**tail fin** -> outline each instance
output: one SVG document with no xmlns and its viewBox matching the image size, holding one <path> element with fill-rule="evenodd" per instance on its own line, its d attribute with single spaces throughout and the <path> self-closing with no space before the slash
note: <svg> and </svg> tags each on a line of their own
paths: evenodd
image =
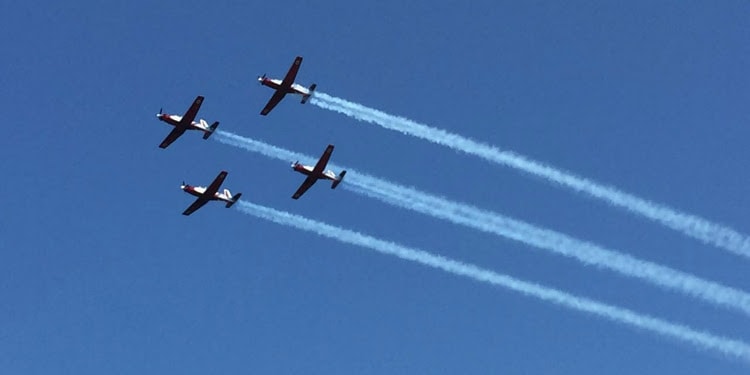
<svg viewBox="0 0 750 375">
<path fill-rule="evenodd" d="M 220 122 L 216 121 L 208 128 L 208 131 L 205 131 L 203 137 L 204 140 L 209 138 L 213 133 L 216 129 L 218 127 L 219 123 Z"/>
<path fill-rule="evenodd" d="M 302 104 L 305 104 L 310 97 L 311 97 L 315 90 L 317 86 L 318 85 L 314 83 L 309 87 L 308 92 L 308 94 L 303 96 L 302 100 L 301 101 Z"/>
<path fill-rule="evenodd" d="M 346 170 L 344 170 L 339 174 L 337 179 L 333 181 L 331 188 L 334 189 L 342 182 L 346 174 Z"/>
<path fill-rule="evenodd" d="M 243 193 L 237 193 L 232 199 L 231 201 L 226 203 L 226 208 L 229 208 L 235 203 L 239 200 L 242 194 Z"/>
</svg>

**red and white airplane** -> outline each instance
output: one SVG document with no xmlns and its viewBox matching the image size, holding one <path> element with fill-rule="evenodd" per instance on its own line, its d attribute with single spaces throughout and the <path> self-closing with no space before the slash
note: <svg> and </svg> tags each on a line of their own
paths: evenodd
<svg viewBox="0 0 750 375">
<path fill-rule="evenodd" d="M 226 208 L 229 208 L 238 201 L 242 194 L 243 193 L 237 193 L 234 197 L 228 189 L 224 189 L 222 193 L 217 192 L 227 175 L 227 171 L 221 171 L 211 184 L 207 187 L 193 186 L 186 184 L 183 182 L 181 186 L 182 190 L 194 196 L 198 197 L 195 202 L 190 205 L 182 214 L 185 215 L 189 215 L 210 201 L 215 200 L 226 202 Z"/>
<path fill-rule="evenodd" d="M 296 76 L 302 61 L 302 56 L 297 56 L 294 61 L 283 80 L 267 78 L 265 74 L 257 78 L 260 84 L 273 88 L 276 91 L 259 114 L 266 115 L 284 98 L 286 94 L 297 94 L 302 95 L 301 103 L 304 104 L 313 93 L 317 85 L 314 83 L 308 88 L 298 84 L 294 83 Z"/>
<path fill-rule="evenodd" d="M 204 132 L 203 139 L 208 139 L 220 123 L 218 121 L 214 122 L 209 126 L 205 120 L 201 119 L 197 122 L 194 121 L 202 103 L 204 98 L 203 96 L 197 96 L 191 106 L 183 116 L 162 113 L 162 110 L 156 115 L 158 119 L 175 127 L 162 142 L 158 147 L 165 148 L 177 139 L 187 130 L 199 130 Z"/>
<path fill-rule="evenodd" d="M 294 199 L 298 199 L 319 179 L 333 180 L 331 188 L 334 189 L 340 184 L 346 174 L 346 170 L 343 170 L 338 176 L 331 170 L 324 170 L 334 148 L 334 145 L 328 145 L 326 149 L 314 167 L 303 165 L 298 162 L 294 162 L 291 166 L 294 171 L 307 175 L 307 177 L 292 197 Z"/>
</svg>

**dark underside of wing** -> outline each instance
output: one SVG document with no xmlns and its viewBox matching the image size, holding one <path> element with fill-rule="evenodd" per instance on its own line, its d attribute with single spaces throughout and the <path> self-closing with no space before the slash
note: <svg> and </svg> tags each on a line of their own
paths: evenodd
<svg viewBox="0 0 750 375">
<path fill-rule="evenodd" d="M 293 84 L 300 67 L 302 61 L 302 57 L 297 56 L 283 79 L 281 84 L 282 88 L 289 88 Z"/>
<path fill-rule="evenodd" d="M 214 196 L 214 194 L 219 191 L 218 190 L 222 184 L 227 175 L 227 171 L 221 171 L 208 187 L 204 193 L 204 196 L 206 196 L 210 198 Z"/>
<path fill-rule="evenodd" d="M 203 198 L 204 197 L 200 197 L 187 208 L 182 214 L 187 216 L 188 215 L 192 214 L 192 213 L 200 208 L 208 202 L 208 200 Z"/>
<path fill-rule="evenodd" d="M 313 175 L 318 176 L 322 174 L 331 156 L 334 146 L 329 144 L 314 167 L 312 173 Z"/>
<path fill-rule="evenodd" d="M 270 99 L 266 105 L 262 110 L 260 114 L 265 116 L 285 97 L 286 93 L 280 90 L 277 90 Z"/>
<path fill-rule="evenodd" d="M 193 103 L 183 116 L 180 122 L 186 127 L 191 124 L 197 115 L 198 112 L 204 99 L 204 96 L 197 96 Z"/>
<path fill-rule="evenodd" d="M 306 178 L 297 190 L 292 197 L 293 199 L 297 199 L 301 197 L 317 180 L 317 178 L 311 175 Z"/>
<path fill-rule="evenodd" d="M 165 148 L 167 147 L 183 134 L 186 130 L 187 129 L 177 126 L 175 126 L 175 127 L 167 136 L 161 143 L 159 146 L 161 148 Z"/>
</svg>

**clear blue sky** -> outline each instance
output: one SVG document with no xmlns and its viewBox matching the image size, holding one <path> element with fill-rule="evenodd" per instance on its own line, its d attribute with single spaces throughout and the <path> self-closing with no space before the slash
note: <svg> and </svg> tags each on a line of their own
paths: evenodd
<svg viewBox="0 0 750 375">
<path fill-rule="evenodd" d="M 164 151 L 157 146 L 171 128 L 154 118 L 159 109 L 181 114 L 198 94 L 206 97 L 199 117 L 221 121 L 220 129 L 310 155 L 319 155 L 328 143 L 336 144 L 332 162 L 575 236 L 740 289 L 750 290 L 750 262 L 577 194 L 484 161 L 287 98 L 267 118 L 257 115 L 273 91 L 257 85 L 256 75 L 283 76 L 295 55 L 305 56 L 297 81 L 330 94 L 511 150 L 749 233 L 748 153 L 750 85 L 750 5 L 743 1 L 639 1 L 609 6 L 600 2 L 388 1 L 369 6 L 354 2 L 119 2 L 78 2 L 15 2 L 3 4 L 0 110 L 5 128 L 0 143 L 2 212 L 0 220 L 0 368 L 2 374 L 235 374 L 239 373 L 316 374 L 555 374 L 746 374 L 750 365 L 678 342 L 356 247 L 260 220 L 214 202 L 187 218 L 180 214 L 194 199 L 178 189 L 182 181 L 206 186 L 222 168 L 230 172 L 224 185 L 250 201 L 469 262 L 526 280 L 749 342 L 748 317 L 501 238 L 400 209 L 322 183 L 297 202 L 289 198 L 304 177 L 291 171 L 289 165 L 188 133 Z"/>
</svg>

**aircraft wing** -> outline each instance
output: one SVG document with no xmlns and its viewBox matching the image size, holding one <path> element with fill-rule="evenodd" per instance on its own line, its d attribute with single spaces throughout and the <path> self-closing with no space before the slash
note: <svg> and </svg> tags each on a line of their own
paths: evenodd
<svg viewBox="0 0 750 375">
<path fill-rule="evenodd" d="M 320 176 L 325 168 L 329 160 L 333 150 L 334 146 L 329 144 L 314 167 L 311 175 L 316 176 Z"/>
<path fill-rule="evenodd" d="M 186 127 L 192 123 L 196 116 L 201 106 L 202 102 L 204 98 L 203 96 L 197 96 L 193 103 L 184 115 L 180 121 L 183 126 Z"/>
<path fill-rule="evenodd" d="M 260 114 L 265 116 L 285 97 L 286 93 L 280 89 L 275 92 L 266 105 L 262 110 Z"/>
<path fill-rule="evenodd" d="M 301 197 L 317 180 L 316 176 L 311 175 L 306 178 L 292 197 L 293 199 L 297 199 Z"/>
<path fill-rule="evenodd" d="M 185 210 L 182 214 L 187 216 L 191 214 L 198 209 L 205 205 L 209 200 L 204 197 L 206 196 L 201 196 Z"/>
<path fill-rule="evenodd" d="M 205 197 L 209 199 L 213 198 L 216 192 L 217 192 L 224 180 L 227 175 L 227 171 L 221 171 L 214 180 L 207 188 L 203 195 Z"/>
<path fill-rule="evenodd" d="M 162 142 L 158 147 L 163 148 L 163 149 L 167 147 L 178 138 L 186 131 L 186 128 L 175 126 L 174 128 L 167 136 Z"/>
<path fill-rule="evenodd" d="M 302 60 L 302 56 L 297 56 L 294 61 L 292 65 L 283 79 L 281 85 L 282 88 L 288 88 L 293 84 L 301 64 Z"/>
</svg>

